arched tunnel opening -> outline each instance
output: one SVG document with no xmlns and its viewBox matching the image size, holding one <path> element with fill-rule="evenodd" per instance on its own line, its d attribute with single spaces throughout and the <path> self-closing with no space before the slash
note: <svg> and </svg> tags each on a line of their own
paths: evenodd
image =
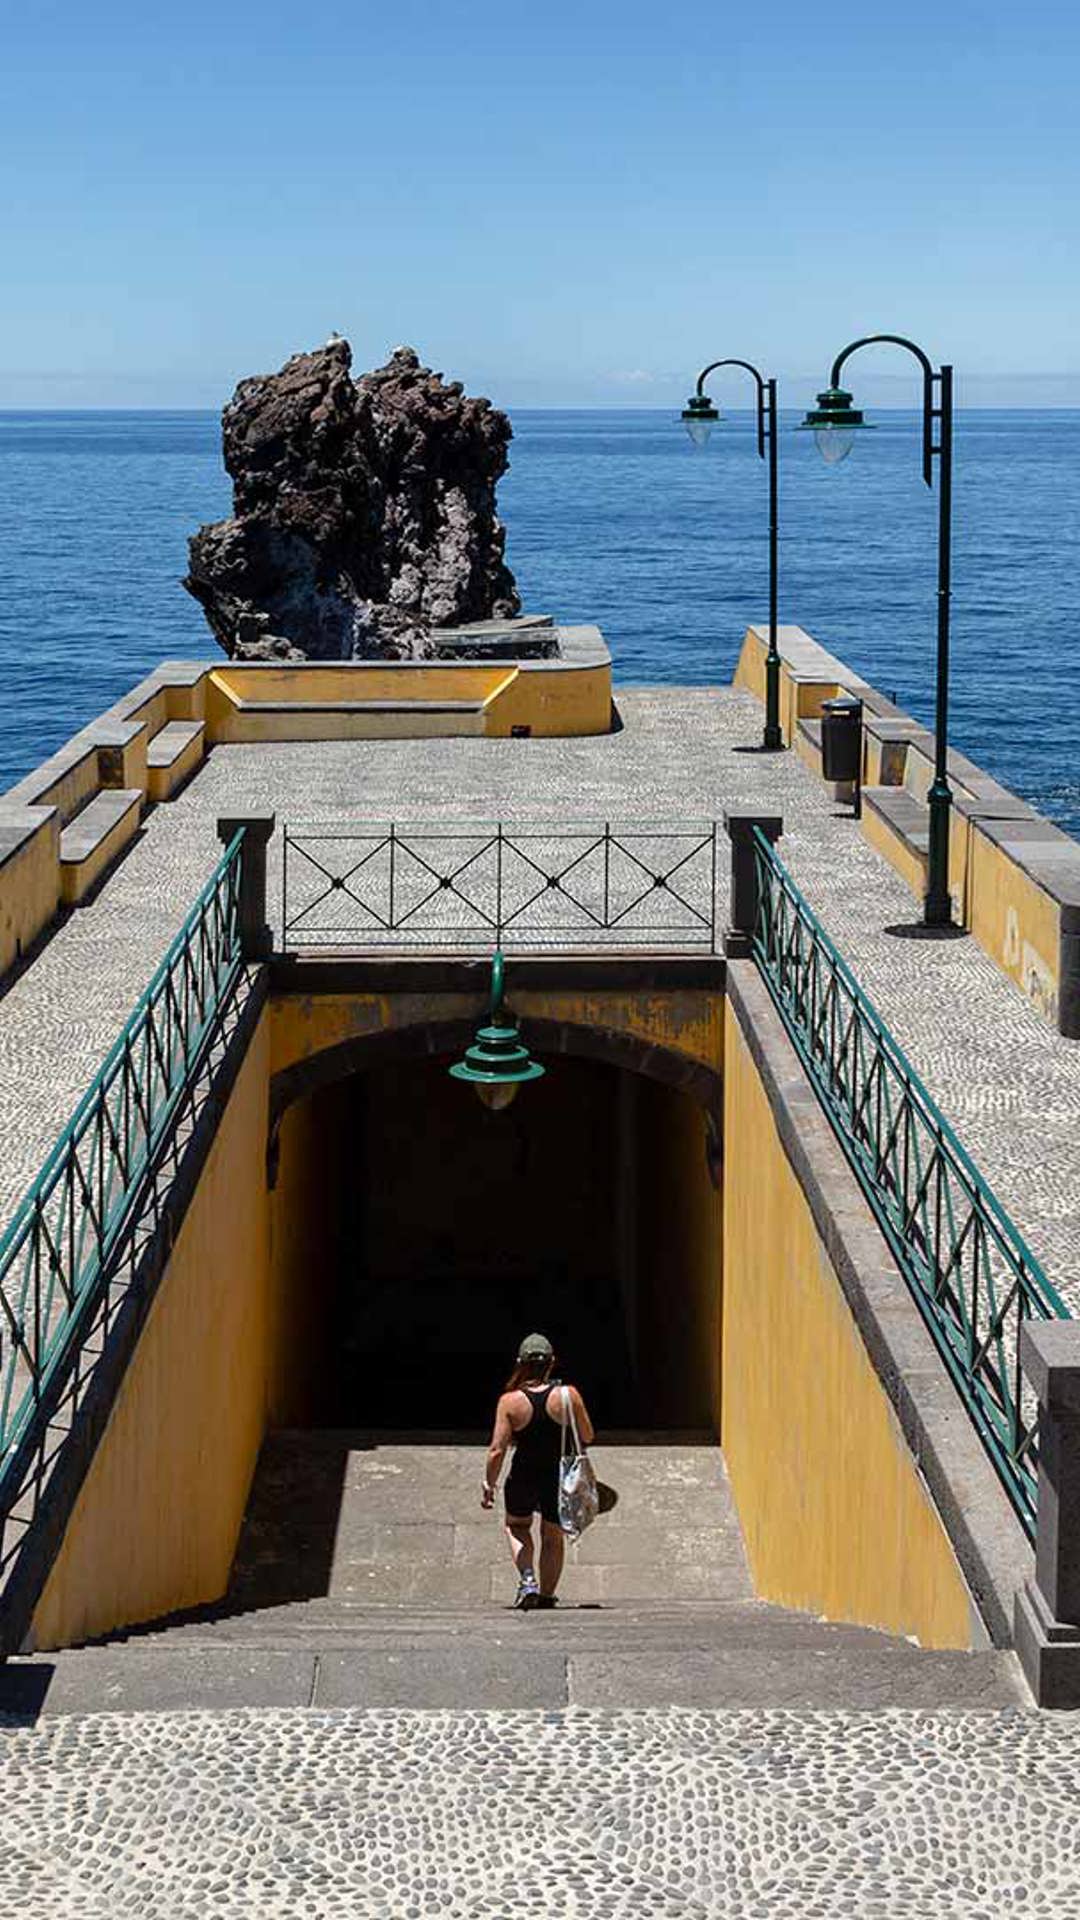
<svg viewBox="0 0 1080 1920">
<path fill-rule="evenodd" d="M 485 1427 L 523 1333 L 543 1330 L 556 1345 L 562 1374 L 579 1382 L 602 1429 L 719 1430 L 721 1199 L 710 1165 L 706 1112 L 690 1092 L 605 1060 L 562 1055 L 503 1112 L 493 1113 L 447 1073 L 447 1057 L 386 1059 L 301 1096 L 284 1113 L 278 1145 L 272 1233 L 275 1302 L 286 1323 L 282 1368 L 270 1412 L 273 1425 L 458 1432 Z"/>
</svg>

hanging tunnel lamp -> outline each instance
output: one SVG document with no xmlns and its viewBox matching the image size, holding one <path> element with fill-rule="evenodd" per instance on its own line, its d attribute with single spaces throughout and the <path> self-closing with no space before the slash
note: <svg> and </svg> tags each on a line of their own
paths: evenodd
<svg viewBox="0 0 1080 1920">
<path fill-rule="evenodd" d="M 870 430 L 861 411 L 852 407 L 852 393 L 838 387 L 830 387 L 817 395 L 817 407 L 808 411 L 798 430 L 813 430 L 818 449 L 827 464 L 834 465 L 845 459 L 852 447 L 855 433 L 861 430 Z"/>
<path fill-rule="evenodd" d="M 487 1024 L 479 1028 L 463 1059 L 451 1065 L 448 1070 L 451 1077 L 472 1084 L 482 1102 L 492 1111 L 501 1111 L 510 1105 L 523 1083 L 544 1077 L 545 1067 L 533 1060 L 522 1042 L 516 1020 L 503 1007 L 504 961 L 500 950 L 493 955 L 491 993 Z"/>
<path fill-rule="evenodd" d="M 704 448 L 708 441 L 713 425 L 718 424 L 722 416 L 706 394 L 697 394 L 689 399 L 681 417 L 690 438 L 697 447 Z"/>
</svg>

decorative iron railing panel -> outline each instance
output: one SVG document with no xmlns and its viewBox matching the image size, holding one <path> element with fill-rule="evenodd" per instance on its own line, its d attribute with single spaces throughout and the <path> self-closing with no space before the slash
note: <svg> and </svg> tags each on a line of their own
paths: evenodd
<svg viewBox="0 0 1080 1920">
<path fill-rule="evenodd" d="M 1038 1405 L 1020 1370 L 1020 1325 L 1026 1316 L 1069 1317 L 1067 1309 L 824 931 L 764 835 L 754 829 L 758 908 L 752 951 L 770 993 L 937 1345 L 1025 1528 L 1034 1535 L 1037 1493 Z"/>
<path fill-rule="evenodd" d="M 688 827 L 598 824 L 569 828 L 504 824 L 430 827 L 387 824 L 356 831 L 283 833 L 282 922 L 285 949 L 323 948 L 356 951 L 396 949 L 588 949 L 716 950 L 716 823 Z"/>
<path fill-rule="evenodd" d="M 107 1273 L 154 1160 L 171 1127 L 209 1033 L 241 968 L 240 891 L 242 829 L 234 838 L 0 1241 L 0 1513 L 6 1514 L 17 1490 L 19 1456 L 41 1410 L 78 1349 L 103 1274 Z"/>
</svg>

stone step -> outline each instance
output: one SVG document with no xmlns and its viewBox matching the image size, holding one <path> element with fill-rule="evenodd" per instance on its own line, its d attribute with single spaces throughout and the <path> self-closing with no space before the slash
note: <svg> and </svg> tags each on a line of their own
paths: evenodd
<svg viewBox="0 0 1080 1920">
<path fill-rule="evenodd" d="M 881 1710 L 891 1708 L 991 1710 L 1027 1704 L 1013 1655 L 924 1653 L 898 1642 L 828 1654 L 817 1648 L 724 1646 L 710 1649 L 562 1651 L 530 1630 L 543 1624 L 543 1615 L 521 1618 L 522 1634 L 508 1635 L 505 1643 L 442 1648 L 412 1647 L 400 1651 L 298 1647 L 275 1649 L 217 1645 L 115 1645 L 10 1661 L 0 1672 L 0 1712 L 24 1719 L 91 1712 L 192 1711 L 227 1707 L 503 1708 L 755 1708 Z"/>
<path fill-rule="evenodd" d="M 497 1561 L 460 1561 L 437 1564 L 424 1560 L 335 1561 L 330 1591 L 335 1597 L 378 1603 L 422 1603 L 437 1607 L 446 1603 L 483 1603 L 505 1599 L 514 1591 L 515 1577 L 508 1553 Z M 692 1600 L 751 1597 L 741 1556 L 737 1562 L 724 1557 L 713 1564 L 583 1563 L 567 1567 L 558 1590 L 563 1597 L 576 1603 L 629 1602 L 654 1599 Z M 285 1580 L 277 1580 L 272 1571 L 264 1581 L 239 1584 L 232 1594 L 248 1605 L 261 1595 L 270 1600 L 311 1597 Z"/>
<path fill-rule="evenodd" d="M 262 1448 L 227 1599 L 195 1614 L 149 1623 L 98 1646 L 11 1667 L 7 1686 L 52 1687 L 59 1702 L 82 1695 L 118 1705 L 150 1700 L 197 1705 L 215 1674 L 226 1698 L 258 1704 L 409 1706 L 926 1705 L 1022 1699 L 1013 1666 L 999 1655 L 928 1652 L 881 1632 L 820 1621 L 755 1599 L 721 1451 L 699 1435 L 627 1436 L 595 1449 L 597 1471 L 621 1496 L 568 1554 L 557 1610 L 514 1612 L 516 1578 L 498 1513 L 484 1513 L 478 1499 L 483 1437 L 276 1432 Z"/>
<path fill-rule="evenodd" d="M 541 1645 L 571 1653 L 600 1649 L 680 1651 L 740 1646 L 814 1650 L 829 1654 L 857 1651 L 912 1650 L 908 1641 L 863 1627 L 828 1622 L 761 1602 L 729 1601 L 610 1608 L 564 1604 L 550 1612 L 518 1612 L 508 1600 L 498 1609 L 379 1607 L 322 1599 L 277 1607 L 164 1622 L 110 1637 L 109 1645 L 238 1644 L 272 1647 L 302 1643 L 317 1647 L 332 1644 L 398 1650 L 438 1646 L 525 1644 L 520 1636 L 536 1634 Z"/>
</svg>

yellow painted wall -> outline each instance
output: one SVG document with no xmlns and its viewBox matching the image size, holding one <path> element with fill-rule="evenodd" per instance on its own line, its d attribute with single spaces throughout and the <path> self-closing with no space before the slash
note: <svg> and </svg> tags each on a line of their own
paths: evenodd
<svg viewBox="0 0 1080 1920">
<path fill-rule="evenodd" d="M 663 992 L 514 989 L 512 960 L 507 969 L 508 999 L 513 1011 L 526 1023 L 530 1017 L 564 1021 L 621 1032 L 685 1053 L 690 1059 L 718 1068 L 723 1064 L 723 995 L 684 990 Z M 327 1048 L 386 1029 L 457 1019 L 472 1014 L 470 1004 L 460 993 L 426 994 L 275 994 L 269 1013 L 271 1028 L 271 1073 L 276 1073 Z"/>
<path fill-rule="evenodd" d="M 4 972 L 21 957 L 54 916 L 60 900 L 59 845 L 60 820 L 56 811 L 36 810 L 40 815 L 39 824 L 26 840 L 14 850 L 0 866 L 0 973 Z M 28 823 L 34 816 L 28 811 Z"/>
<path fill-rule="evenodd" d="M 327 738 L 331 732 L 360 737 L 378 732 L 405 736 L 477 730 L 494 737 L 508 737 L 515 726 L 528 726 L 536 736 L 576 736 L 610 731 L 611 674 L 609 661 L 595 667 L 516 665 L 458 662 L 411 667 L 338 665 L 321 668 L 216 668 L 207 679 L 207 717 L 212 742 Z M 259 713 L 260 705 L 279 702 L 326 703 L 357 700 L 416 701 L 458 700 L 484 703 L 483 716 L 349 713 Z"/>
<path fill-rule="evenodd" d="M 719 1438 L 721 1428 L 722 1220 L 722 1197 L 707 1171 L 705 1115 L 699 1104 L 669 1086 L 642 1078 L 638 1084 L 638 1201 L 641 1236 L 639 1248 L 641 1316 L 638 1335 L 656 1380 L 655 1421 L 675 1427 L 712 1427 Z"/>
<path fill-rule="evenodd" d="M 926 889 L 927 858 L 909 846 L 905 838 L 885 819 L 868 804 L 863 804 L 860 823 L 862 835 L 902 878 L 916 899 L 921 899 Z"/>
<path fill-rule="evenodd" d="M 756 1590 L 765 1600 L 918 1638 L 929 1647 L 969 1647 L 973 1642 L 973 1607 L 953 1551 L 869 1358 L 779 1136 L 766 1093 L 734 1013 L 728 1008 L 726 1037 L 724 1233 L 723 1444 Z"/>
<path fill-rule="evenodd" d="M 62 823 L 66 825 L 85 803 L 96 794 L 100 786 L 97 747 L 89 748 L 73 766 L 60 775 L 49 787 L 36 798 L 35 804 L 57 806 Z"/>
<path fill-rule="evenodd" d="M 78 905 L 94 887 L 106 870 L 138 833 L 142 810 L 141 801 L 132 805 L 117 819 L 108 832 L 85 858 L 77 862 L 67 861 L 60 866 L 61 899 L 68 905 Z"/>
<path fill-rule="evenodd" d="M 765 661 L 767 649 L 766 644 L 748 628 L 744 636 L 732 683 L 752 694 L 763 703 L 765 699 Z"/>
<path fill-rule="evenodd" d="M 327 1411 L 321 1390 L 328 1337 L 332 1338 L 335 1319 L 332 1304 L 337 1281 L 335 1232 L 345 1183 L 357 1178 L 342 1086 L 331 1086 L 293 1104 L 281 1124 L 275 1185 L 270 1197 L 270 1305 L 271 1327 L 268 1417 L 271 1427 L 321 1423 Z"/>
<path fill-rule="evenodd" d="M 1060 984 L 1060 910 L 1057 904 L 995 844 L 979 832 L 976 822 L 970 834 L 967 898 L 970 928 L 976 940 L 1046 1018 L 1056 1025 Z"/>
<path fill-rule="evenodd" d="M 271 1364 L 272 1322 L 268 1309 L 269 1213 L 266 1191 L 265 1156 L 269 1025 L 264 1013 L 247 1053 L 205 1168 L 35 1612 L 31 1640 L 41 1649 L 60 1646 L 176 1608 L 211 1601 L 224 1591 L 264 1426 Z"/>
<path fill-rule="evenodd" d="M 490 702 L 485 711 L 485 731 L 489 737 L 508 737 L 513 726 L 527 725 L 536 737 L 570 737 L 604 734 L 610 731 L 612 691 L 610 663 L 594 667 L 536 668 L 522 666 Z"/>
<path fill-rule="evenodd" d="M 191 738 L 174 761 L 166 767 L 150 767 L 147 772 L 148 796 L 156 803 L 168 799 L 179 786 L 186 781 L 203 759 L 205 751 L 205 735 L 201 734 Z"/>
<path fill-rule="evenodd" d="M 834 681 L 818 681 L 794 675 L 787 661 L 782 658 L 780 681 L 780 726 L 785 745 L 797 744 L 797 720 L 819 717 L 825 700 L 844 690 Z M 746 629 L 732 683 L 750 692 L 763 704 L 765 699 L 765 664 L 768 643 L 751 629 Z"/>
<path fill-rule="evenodd" d="M 388 666 L 343 663 L 321 667 L 260 666 L 256 668 L 233 665 L 214 668 L 209 677 L 214 717 L 222 710 L 218 696 L 252 702 L 335 702 L 345 700 L 459 699 L 480 701 L 496 690 L 507 677 L 507 665 L 478 662 Z"/>
</svg>

